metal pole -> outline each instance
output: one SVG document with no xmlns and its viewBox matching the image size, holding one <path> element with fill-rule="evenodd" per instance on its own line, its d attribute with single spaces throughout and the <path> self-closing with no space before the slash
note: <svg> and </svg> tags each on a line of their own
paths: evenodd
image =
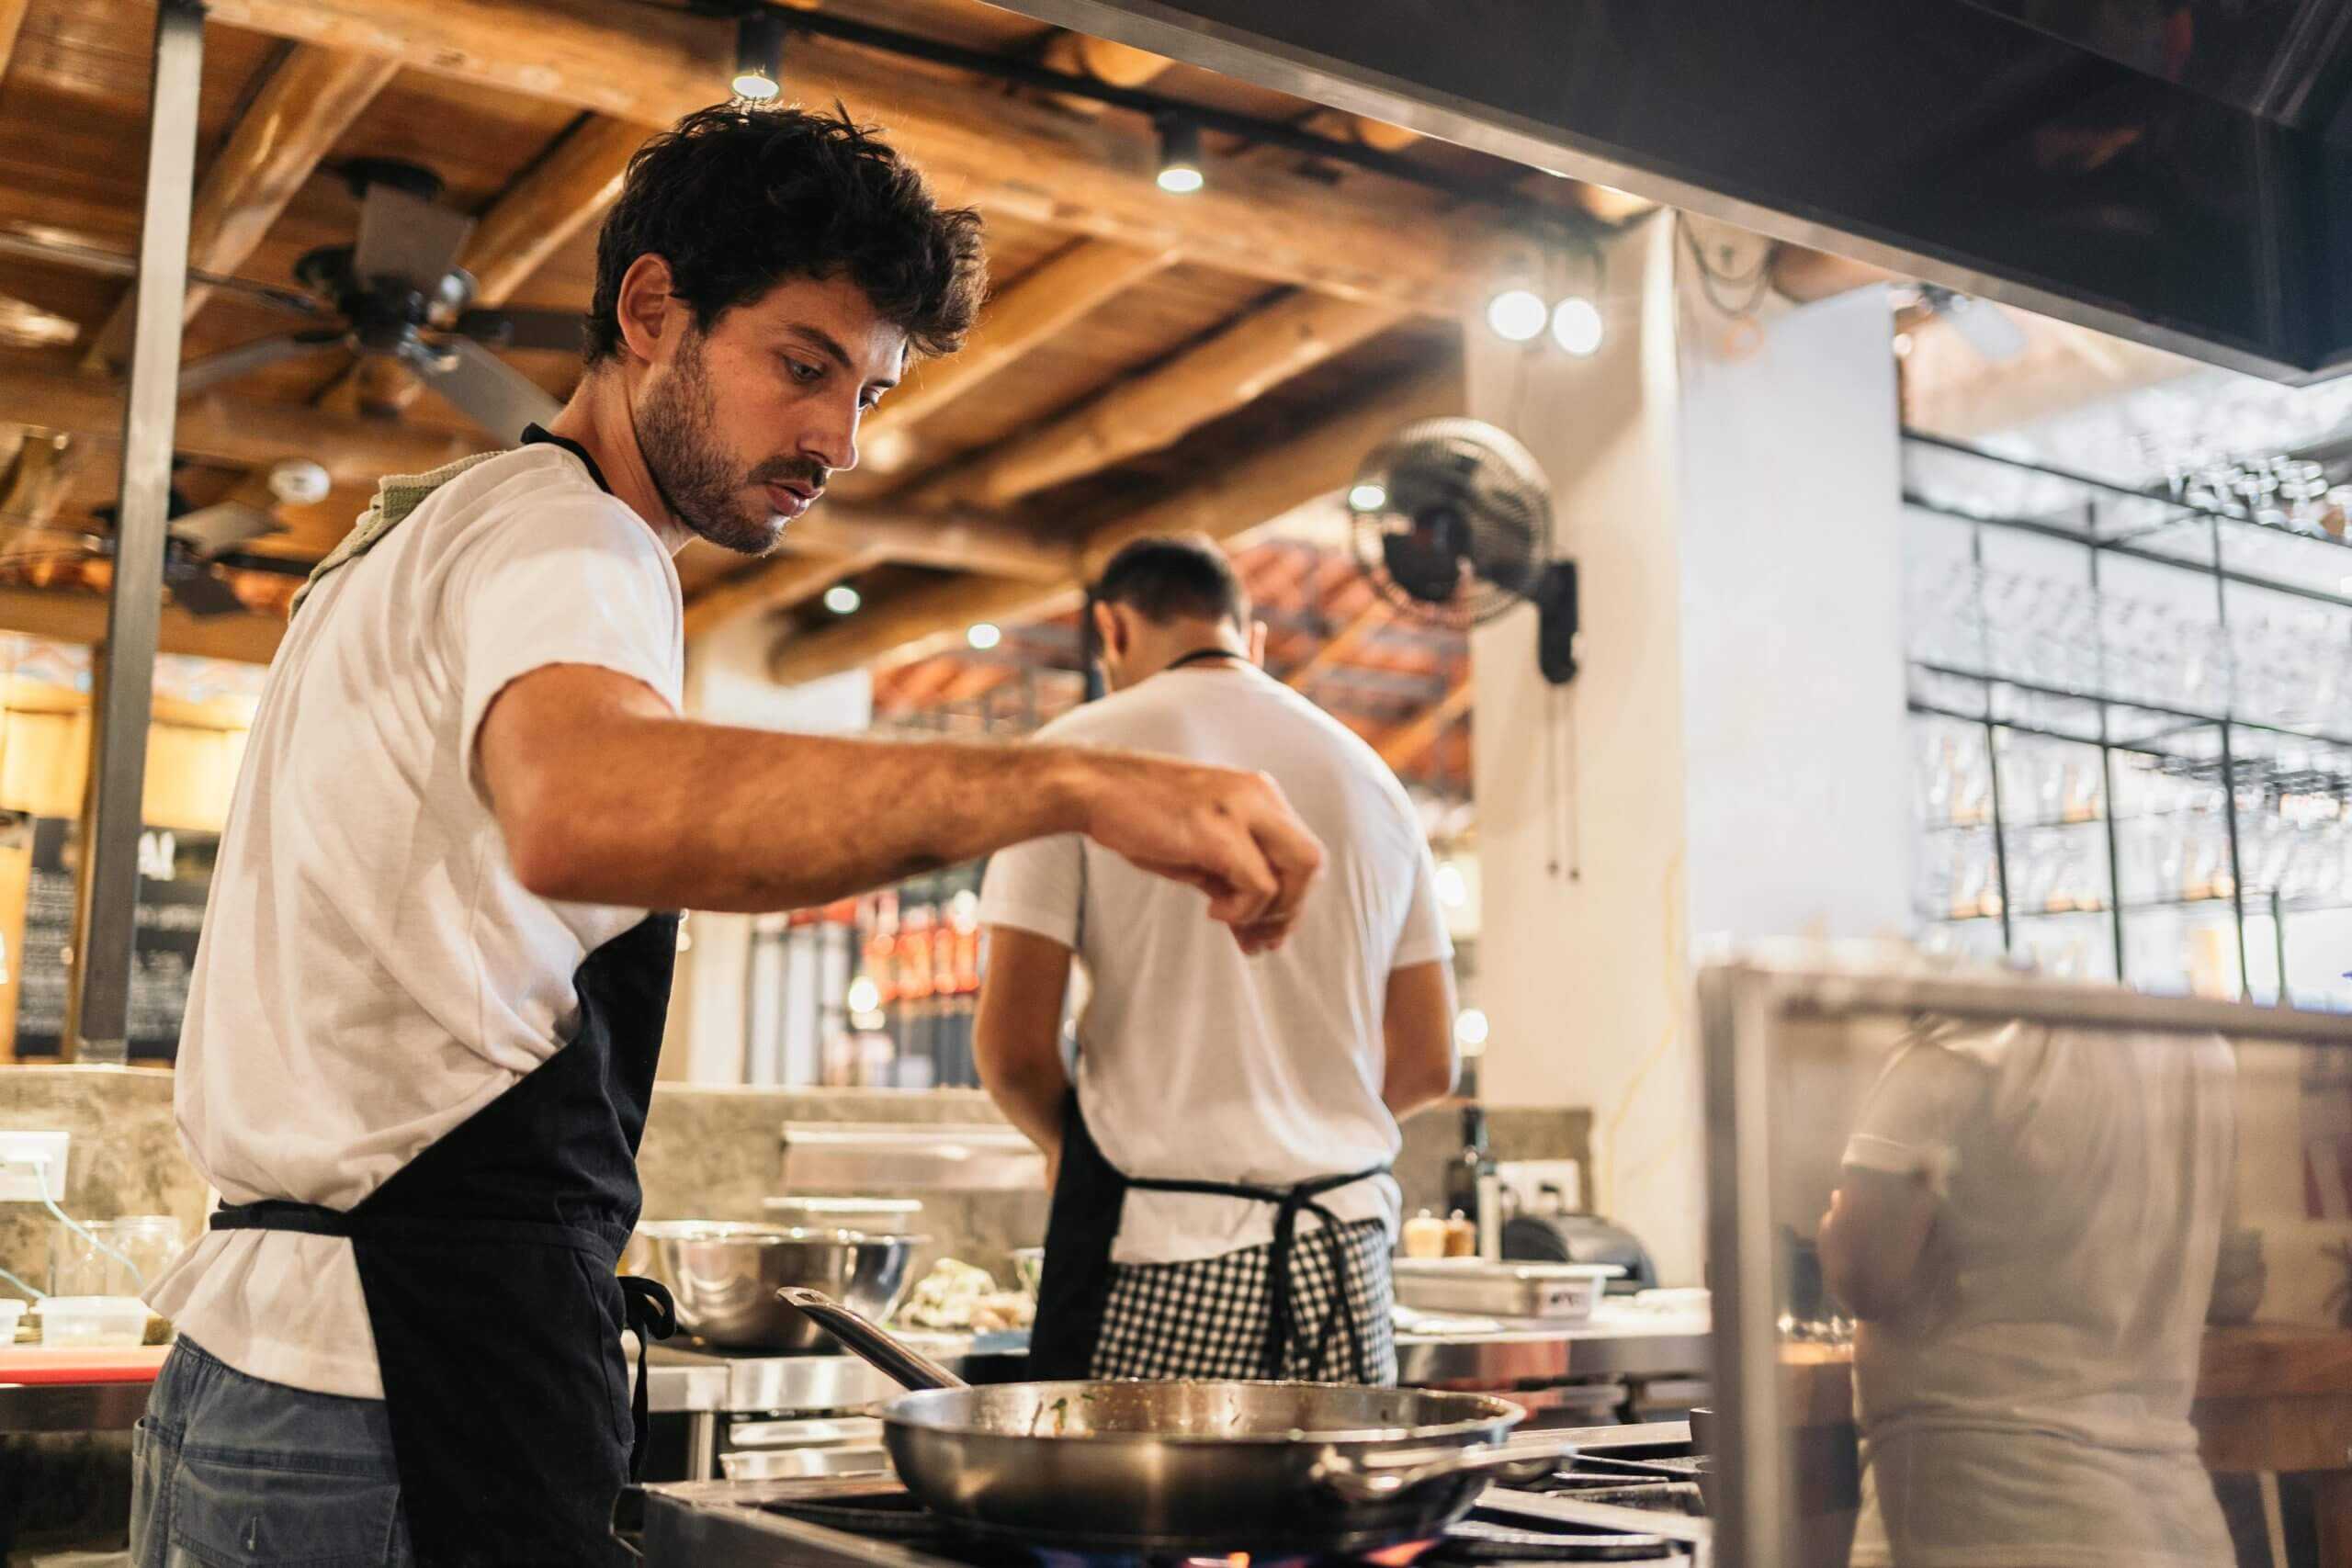
<svg viewBox="0 0 2352 1568">
<path fill-rule="evenodd" d="M 93 727 L 90 823 L 77 935 L 75 1034 L 82 1060 L 126 1061 L 145 761 L 160 614 L 191 213 L 204 15 L 201 0 L 159 0 L 154 41 L 147 177 L 137 281 L 131 370 L 125 411 L 117 547 L 106 637 L 107 675 Z"/>
</svg>

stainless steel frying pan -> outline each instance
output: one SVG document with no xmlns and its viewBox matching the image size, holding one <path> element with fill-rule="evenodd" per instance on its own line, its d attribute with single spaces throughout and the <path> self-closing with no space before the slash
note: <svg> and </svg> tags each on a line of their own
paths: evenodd
<svg viewBox="0 0 2352 1568">
<path fill-rule="evenodd" d="M 1330 1384 L 1253 1382 L 1069 1382 L 971 1386 L 820 1292 L 786 1287 L 778 1297 L 819 1321 L 849 1348 L 914 1391 L 882 1405 L 886 1444 L 901 1483 L 929 1508 L 971 1534 L 1041 1546 L 1191 1554 L 1356 1552 L 1434 1537 L 1468 1509 L 1489 1478 L 1528 1479 L 1573 1451 L 1572 1445 L 1544 1434 L 1508 1435 L 1525 1412 L 1508 1401 L 1484 1395 Z"/>
</svg>

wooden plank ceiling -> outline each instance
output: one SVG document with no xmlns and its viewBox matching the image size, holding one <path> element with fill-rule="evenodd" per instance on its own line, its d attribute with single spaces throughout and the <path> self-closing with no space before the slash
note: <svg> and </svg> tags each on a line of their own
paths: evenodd
<svg viewBox="0 0 2352 1568">
<path fill-rule="evenodd" d="M 1011 59 L 1092 73 L 1182 102 L 1397 150 L 1437 186 L 1212 131 L 1208 189 L 1187 198 L 1154 187 L 1155 131 L 1145 115 L 802 31 L 786 47 L 786 93 L 879 121 L 951 199 L 986 211 L 994 293 L 965 355 L 918 368 L 862 433 L 865 458 L 769 560 L 750 563 L 696 544 L 680 558 L 694 633 L 744 615 L 774 623 L 780 680 L 881 660 L 884 712 L 897 716 L 981 699 L 1031 661 L 1070 663 L 1054 628 L 1081 576 L 1126 536 L 1170 525 L 1235 536 L 1329 491 L 1396 422 L 1458 407 L 1458 310 L 1482 295 L 1525 212 L 1506 214 L 1478 192 L 1582 224 L 1626 215 L 1603 193 L 1032 23 L 972 0 L 788 0 L 786 14 L 821 12 Z M 481 220 L 465 258 L 485 302 L 585 310 L 592 288 L 596 221 L 641 135 L 727 90 L 733 28 L 665 0 L 212 0 L 207 33 L 195 265 L 285 288 L 300 256 L 355 238 L 358 205 L 338 172 L 355 158 L 403 158 L 440 175 L 446 203 Z M 288 530 L 250 547 L 286 567 L 225 570 L 249 615 L 169 618 L 165 646 L 250 655 L 271 647 L 301 565 L 325 553 L 365 503 L 374 477 L 488 446 L 486 434 L 402 372 L 335 348 L 226 381 L 182 403 L 180 489 L 193 505 L 232 498 L 273 508 Z M 66 264 L 0 256 L 0 623 L 45 632 L 98 624 L 114 468 L 127 281 Z M 136 246 L 152 0 L 0 0 L 0 231 L 126 254 Z M 1341 557 L 1280 541 L 1241 556 L 1274 632 L 1272 663 L 1442 789 L 1467 780 L 1460 636 L 1396 625 Z M 185 352 L 190 359 L 303 323 L 252 296 L 219 289 L 193 303 Z M 910 662 L 980 618 L 1039 622 L 996 655 Z M 318 505 L 279 505 L 264 483 L 274 463 L 306 457 L 325 465 L 335 485 Z M 579 374 L 570 355 L 514 352 L 507 359 L 560 397 Z M 819 602 L 838 582 L 857 587 L 863 607 L 838 617 Z"/>
</svg>

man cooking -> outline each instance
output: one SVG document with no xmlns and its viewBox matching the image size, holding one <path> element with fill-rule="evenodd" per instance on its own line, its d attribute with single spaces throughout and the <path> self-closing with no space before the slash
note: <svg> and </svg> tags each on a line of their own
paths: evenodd
<svg viewBox="0 0 2352 1568">
<path fill-rule="evenodd" d="M 583 380 L 561 413 L 518 449 L 383 483 L 368 513 L 309 583 L 269 676 L 222 840 L 182 1041 L 176 1102 L 185 1142 L 224 1207 L 150 1298 L 182 1331 L 139 1429 L 132 1550 L 141 1568 L 171 1563 L 589 1563 L 616 1560 L 607 1517 L 644 1438 L 620 1334 L 663 1332 L 667 1298 L 616 1272 L 640 1201 L 633 1158 L 656 1072 L 680 908 L 762 911 L 811 904 L 1036 836 L 1070 833 L 1208 893 L 1207 909 L 1252 951 L 1283 942 L 1320 853 L 1270 784 L 1246 773 L 1118 754 L 798 737 L 689 722 L 678 716 L 683 614 L 673 554 L 695 536 L 750 556 L 764 551 L 854 458 L 858 422 L 915 355 L 954 349 L 983 290 L 978 218 L 936 207 L 920 177 L 887 146 L 841 117 L 729 107 L 699 112 L 639 152 L 601 235 Z"/>
<path fill-rule="evenodd" d="M 1203 1377 L 1395 1382 L 1390 1256 L 1400 1196 L 1387 1171 L 1401 1144 L 1397 1119 L 1451 1092 L 1455 1076 L 1450 947 L 1435 902 L 1431 857 L 1406 792 L 1370 746 L 1257 665 L 1262 641 L 1233 569 L 1214 544 L 1198 536 L 1137 540 L 1108 563 L 1089 608 L 1112 694 L 1044 728 L 1039 740 L 1143 749 L 1256 772 L 1274 781 L 1327 848 L 1331 874 L 1282 949 L 1251 956 L 1199 939 L 1182 888 L 1151 879 L 1072 834 L 1030 842 L 994 856 L 981 895 L 990 947 L 974 1035 L 980 1077 L 1000 1107 L 1047 1156 L 1054 1190 L 1029 1371 L 1036 1379 Z M 1091 988 L 1080 1025 L 1074 1085 L 1060 1051 L 1064 998 L 1074 955 L 1082 960 Z"/>
</svg>

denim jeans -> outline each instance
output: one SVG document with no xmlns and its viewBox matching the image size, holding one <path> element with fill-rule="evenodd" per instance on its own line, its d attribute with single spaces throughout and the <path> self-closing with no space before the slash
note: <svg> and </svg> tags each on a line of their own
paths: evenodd
<svg viewBox="0 0 2352 1568">
<path fill-rule="evenodd" d="M 307 1568 L 410 1568 L 412 1561 L 384 1404 L 306 1392 L 251 1378 L 227 1366 L 183 1337 L 169 1356 L 134 1433 L 134 1483 L 130 1537 L 133 1568 L 258 1568 L 299 1563 Z"/>
</svg>

